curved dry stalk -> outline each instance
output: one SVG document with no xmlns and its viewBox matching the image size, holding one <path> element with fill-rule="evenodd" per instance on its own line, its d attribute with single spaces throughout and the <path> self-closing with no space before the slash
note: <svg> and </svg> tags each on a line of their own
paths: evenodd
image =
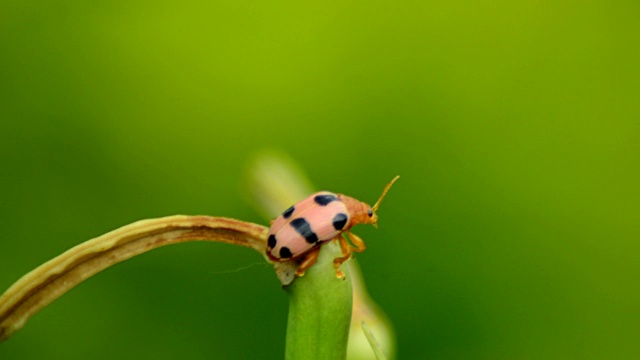
<svg viewBox="0 0 640 360">
<path fill-rule="evenodd" d="M 45 263 L 24 276 L 9 288 L 0 298 L 0 341 L 5 340 L 24 325 L 28 319 L 44 307 L 72 288 L 88 278 L 110 266 L 150 250 L 167 245 L 189 241 L 216 241 L 253 248 L 264 255 L 268 228 L 255 224 L 228 218 L 203 216 L 187 216 L 177 215 L 157 219 L 143 220 L 127 225 L 74 247 L 57 257 Z"/>
</svg>

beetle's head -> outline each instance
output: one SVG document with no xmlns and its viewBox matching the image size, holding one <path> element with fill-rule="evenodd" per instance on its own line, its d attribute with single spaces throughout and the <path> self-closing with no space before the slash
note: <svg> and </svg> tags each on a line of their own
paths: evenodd
<svg viewBox="0 0 640 360">
<path fill-rule="evenodd" d="M 384 189 L 382 194 L 378 200 L 372 207 L 367 204 L 363 203 L 366 212 L 366 216 L 363 216 L 364 220 L 363 219 L 362 223 L 371 224 L 377 228 L 378 217 L 376 213 L 379 207 L 381 202 L 387 193 L 390 188 L 395 182 L 399 177 L 398 175 L 392 179 L 390 183 L 388 183 Z"/>
<path fill-rule="evenodd" d="M 371 206 L 365 203 L 364 202 L 366 213 L 366 215 L 364 223 L 371 224 L 375 226 L 373 227 L 377 227 L 378 216 L 377 215 Z"/>
</svg>

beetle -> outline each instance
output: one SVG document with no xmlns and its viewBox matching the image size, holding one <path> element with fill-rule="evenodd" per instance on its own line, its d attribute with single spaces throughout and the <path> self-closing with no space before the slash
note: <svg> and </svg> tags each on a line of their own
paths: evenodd
<svg viewBox="0 0 640 360">
<path fill-rule="evenodd" d="M 298 276 L 303 276 L 306 270 L 316 263 L 321 245 L 333 240 L 338 240 L 341 250 L 341 256 L 334 259 L 334 265 L 337 278 L 344 278 L 344 274 L 340 269 L 341 264 L 348 260 L 354 252 L 361 252 L 365 250 L 366 246 L 360 237 L 354 234 L 350 230 L 355 224 L 371 224 L 377 228 L 378 218 L 376 212 L 382 200 L 392 185 L 400 177 L 398 175 L 387 184 L 378 200 L 373 207 L 352 197 L 325 191 L 315 193 L 285 210 L 282 214 L 272 221 L 268 234 L 266 254 L 273 262 L 282 262 L 302 259 L 295 273 Z M 343 232 L 348 237 L 353 246 L 342 236 Z"/>
</svg>

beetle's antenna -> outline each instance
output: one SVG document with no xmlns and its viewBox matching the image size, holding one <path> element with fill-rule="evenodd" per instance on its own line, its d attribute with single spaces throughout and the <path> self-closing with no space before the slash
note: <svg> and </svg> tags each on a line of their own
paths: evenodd
<svg viewBox="0 0 640 360">
<path fill-rule="evenodd" d="M 381 196 L 372 208 L 372 209 L 374 212 L 378 209 L 380 204 L 382 200 L 385 196 L 390 188 L 396 181 L 399 177 L 399 175 L 390 180 L 392 181 L 386 185 Z"/>
</svg>

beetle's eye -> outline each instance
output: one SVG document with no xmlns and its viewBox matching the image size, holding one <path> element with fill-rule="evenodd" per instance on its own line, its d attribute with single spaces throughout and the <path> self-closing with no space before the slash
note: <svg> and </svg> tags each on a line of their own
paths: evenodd
<svg viewBox="0 0 640 360">
<path fill-rule="evenodd" d="M 373 216 L 373 212 L 370 208 L 368 211 L 368 216 L 371 217 Z"/>
</svg>

